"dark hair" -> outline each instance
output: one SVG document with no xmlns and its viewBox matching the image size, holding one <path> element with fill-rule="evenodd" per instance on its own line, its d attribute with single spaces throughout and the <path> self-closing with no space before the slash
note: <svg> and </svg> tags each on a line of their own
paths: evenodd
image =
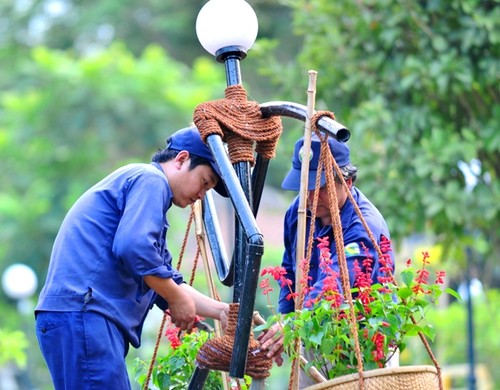
<svg viewBox="0 0 500 390">
<path fill-rule="evenodd" d="M 357 177 L 357 171 L 358 171 L 357 167 L 356 167 L 350 163 L 348 163 L 348 164 L 342 167 L 340 167 L 340 169 L 342 172 L 344 179 L 346 180 L 350 178 L 352 179 L 352 183 L 354 183 L 356 181 Z"/>
<path fill-rule="evenodd" d="M 151 160 L 152 162 L 161 163 L 166 162 L 173 159 L 177 156 L 180 151 L 172 149 L 165 148 L 167 149 L 160 149 L 155 153 L 153 155 Z M 190 160 L 189 171 L 195 168 L 199 165 L 207 165 L 211 167 L 210 162 L 206 159 L 190 153 Z"/>
</svg>

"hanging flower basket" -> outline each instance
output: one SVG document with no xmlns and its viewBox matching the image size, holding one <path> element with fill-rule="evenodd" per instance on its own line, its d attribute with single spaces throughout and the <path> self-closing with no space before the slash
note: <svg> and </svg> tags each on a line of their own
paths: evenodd
<svg viewBox="0 0 500 390">
<path fill-rule="evenodd" d="M 284 337 L 285 351 L 294 359 L 290 385 L 296 380 L 296 360 L 301 357 L 301 350 L 305 352 L 309 361 L 302 367 L 305 372 L 314 367 L 327 380 L 306 388 L 310 390 L 323 389 L 348 390 L 442 390 L 441 369 L 432 352 L 427 339 L 433 340 L 435 334 L 432 326 L 425 321 L 425 314 L 444 291 L 458 297 L 454 291 L 448 288 L 442 290 L 444 271 L 436 271 L 435 282 L 431 278 L 429 266 L 429 254 L 424 251 L 421 267 L 414 270 L 411 259 L 406 262 L 407 268 L 401 272 L 401 282 L 397 283 L 394 275 L 390 241 L 382 235 L 379 244 L 364 220 L 362 213 L 352 196 L 339 168 L 331 155 L 326 164 L 334 167 L 337 176 L 341 180 L 350 201 L 368 233 L 371 243 L 377 254 L 378 277 L 375 283 L 372 278 L 372 272 L 375 262 L 367 247 L 360 243 L 361 250 L 365 251 L 364 259 L 354 261 L 348 270 L 339 211 L 331 205 L 338 205 L 333 172 L 326 171 L 327 189 L 332 196 L 330 208 L 338 265 L 338 273 L 332 265 L 329 237 L 318 237 L 319 263 L 317 272 L 321 272 L 324 279 L 322 291 L 308 299 L 303 299 L 310 288 L 308 280 L 314 224 L 310 225 L 309 240 L 306 255 L 296 266 L 296 292 L 291 290 L 292 282 L 286 279 L 287 271 L 280 267 L 269 267 L 264 269 L 261 275 L 271 275 L 282 287 L 289 286 L 290 292 L 287 299 L 295 299 L 296 311 L 283 315 L 276 315 L 269 321 L 279 321 Z M 406 347 L 405 338 L 419 336 L 435 366 L 386 367 L 396 349 L 401 353 Z M 267 280 L 262 280 L 261 286 L 266 292 L 270 291 Z M 315 210 L 318 195 L 316 190 L 311 209 Z M 314 210 L 310 220 L 315 220 Z M 320 163 L 324 154 L 322 149 Z"/>
<path fill-rule="evenodd" d="M 415 366 L 397 367 L 377 369 L 363 372 L 364 386 L 364 390 L 436 390 L 440 388 L 437 370 L 434 366 L 423 365 L 421 366 Z M 360 382 L 359 373 L 354 373 L 326 381 L 306 388 L 306 390 L 359 390 L 359 386 Z"/>
</svg>

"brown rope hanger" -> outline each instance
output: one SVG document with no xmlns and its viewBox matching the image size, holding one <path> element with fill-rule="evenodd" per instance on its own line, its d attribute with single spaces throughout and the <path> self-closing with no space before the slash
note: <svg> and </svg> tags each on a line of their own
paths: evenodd
<svg viewBox="0 0 500 390">
<path fill-rule="evenodd" d="M 239 84 L 227 87 L 225 94 L 227 98 L 201 104 L 194 111 L 194 121 L 203 139 L 212 134 L 219 134 L 228 145 L 229 157 L 232 163 L 247 161 L 254 164 L 254 151 L 253 146 L 256 142 L 255 151 L 265 158 L 270 159 L 274 157 L 277 142 L 282 132 L 281 117 L 262 118 L 259 103 L 247 101 L 247 95 L 243 86 Z M 225 336 L 208 340 L 200 350 L 196 361 L 200 367 L 224 371 L 229 371 L 236 323 L 239 306 L 231 303 L 228 324 Z M 259 343 L 253 337 L 253 332 L 251 332 L 245 373 L 256 379 L 266 378 L 272 365 L 272 361 L 259 348 Z M 313 117 L 316 122 L 323 116 L 330 116 L 334 115 L 326 111 L 320 111 Z"/>
</svg>

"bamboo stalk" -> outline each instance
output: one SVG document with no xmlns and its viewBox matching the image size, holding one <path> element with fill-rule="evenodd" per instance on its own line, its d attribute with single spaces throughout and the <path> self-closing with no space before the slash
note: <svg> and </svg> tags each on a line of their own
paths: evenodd
<svg viewBox="0 0 500 390">
<path fill-rule="evenodd" d="M 309 160 L 311 145 L 311 118 L 315 111 L 315 100 L 317 72 L 313 70 L 309 70 L 309 82 L 307 92 L 307 114 L 305 119 L 304 140 L 302 153 L 301 176 L 299 195 L 298 218 L 297 236 L 296 257 L 296 266 L 295 289 L 298 297 L 295 301 L 295 310 L 300 310 L 301 308 L 303 294 L 300 281 L 303 277 L 300 263 L 305 256 L 306 221 L 307 211 L 308 180 L 309 172 Z M 299 359 L 295 359 L 292 363 L 292 372 L 298 375 L 292 375 L 291 389 L 299 389 L 298 374 L 300 370 L 300 363 Z M 298 339 L 294 346 L 298 355 L 300 344 Z"/>
<path fill-rule="evenodd" d="M 301 269 L 299 265 L 305 254 L 305 242 L 307 207 L 308 182 L 309 168 L 309 160 L 311 145 L 311 118 L 314 113 L 316 86 L 316 82 L 317 72 L 313 70 L 309 70 L 309 83 L 307 91 L 308 96 L 307 103 L 307 113 L 305 121 L 304 136 L 304 141 L 302 154 L 301 175 L 301 180 L 299 194 L 298 219 L 297 241 L 296 254 L 296 269 L 295 288 L 298 295 L 300 297 L 302 290 L 300 285 L 300 281 L 303 277 Z M 299 311 L 298 302 L 296 299 L 295 309 Z"/>
</svg>

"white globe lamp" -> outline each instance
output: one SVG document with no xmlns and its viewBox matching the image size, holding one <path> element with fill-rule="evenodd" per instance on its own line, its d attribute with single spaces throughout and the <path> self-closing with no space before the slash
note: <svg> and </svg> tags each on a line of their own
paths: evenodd
<svg viewBox="0 0 500 390">
<path fill-rule="evenodd" d="M 215 56 L 219 62 L 224 62 L 225 57 L 229 54 L 238 53 L 241 59 L 245 58 L 247 52 L 255 42 L 258 31 L 258 21 L 255 13 L 251 6 L 244 0 L 210 0 L 203 6 L 198 15 L 196 22 L 196 32 L 201 45 L 211 54 Z"/>
<path fill-rule="evenodd" d="M 26 265 L 19 263 L 15 263 L 6 268 L 2 276 L 2 286 L 5 293 L 9 298 L 19 301 L 31 297 L 35 292 L 38 285 L 37 277 L 33 269 Z"/>
</svg>

